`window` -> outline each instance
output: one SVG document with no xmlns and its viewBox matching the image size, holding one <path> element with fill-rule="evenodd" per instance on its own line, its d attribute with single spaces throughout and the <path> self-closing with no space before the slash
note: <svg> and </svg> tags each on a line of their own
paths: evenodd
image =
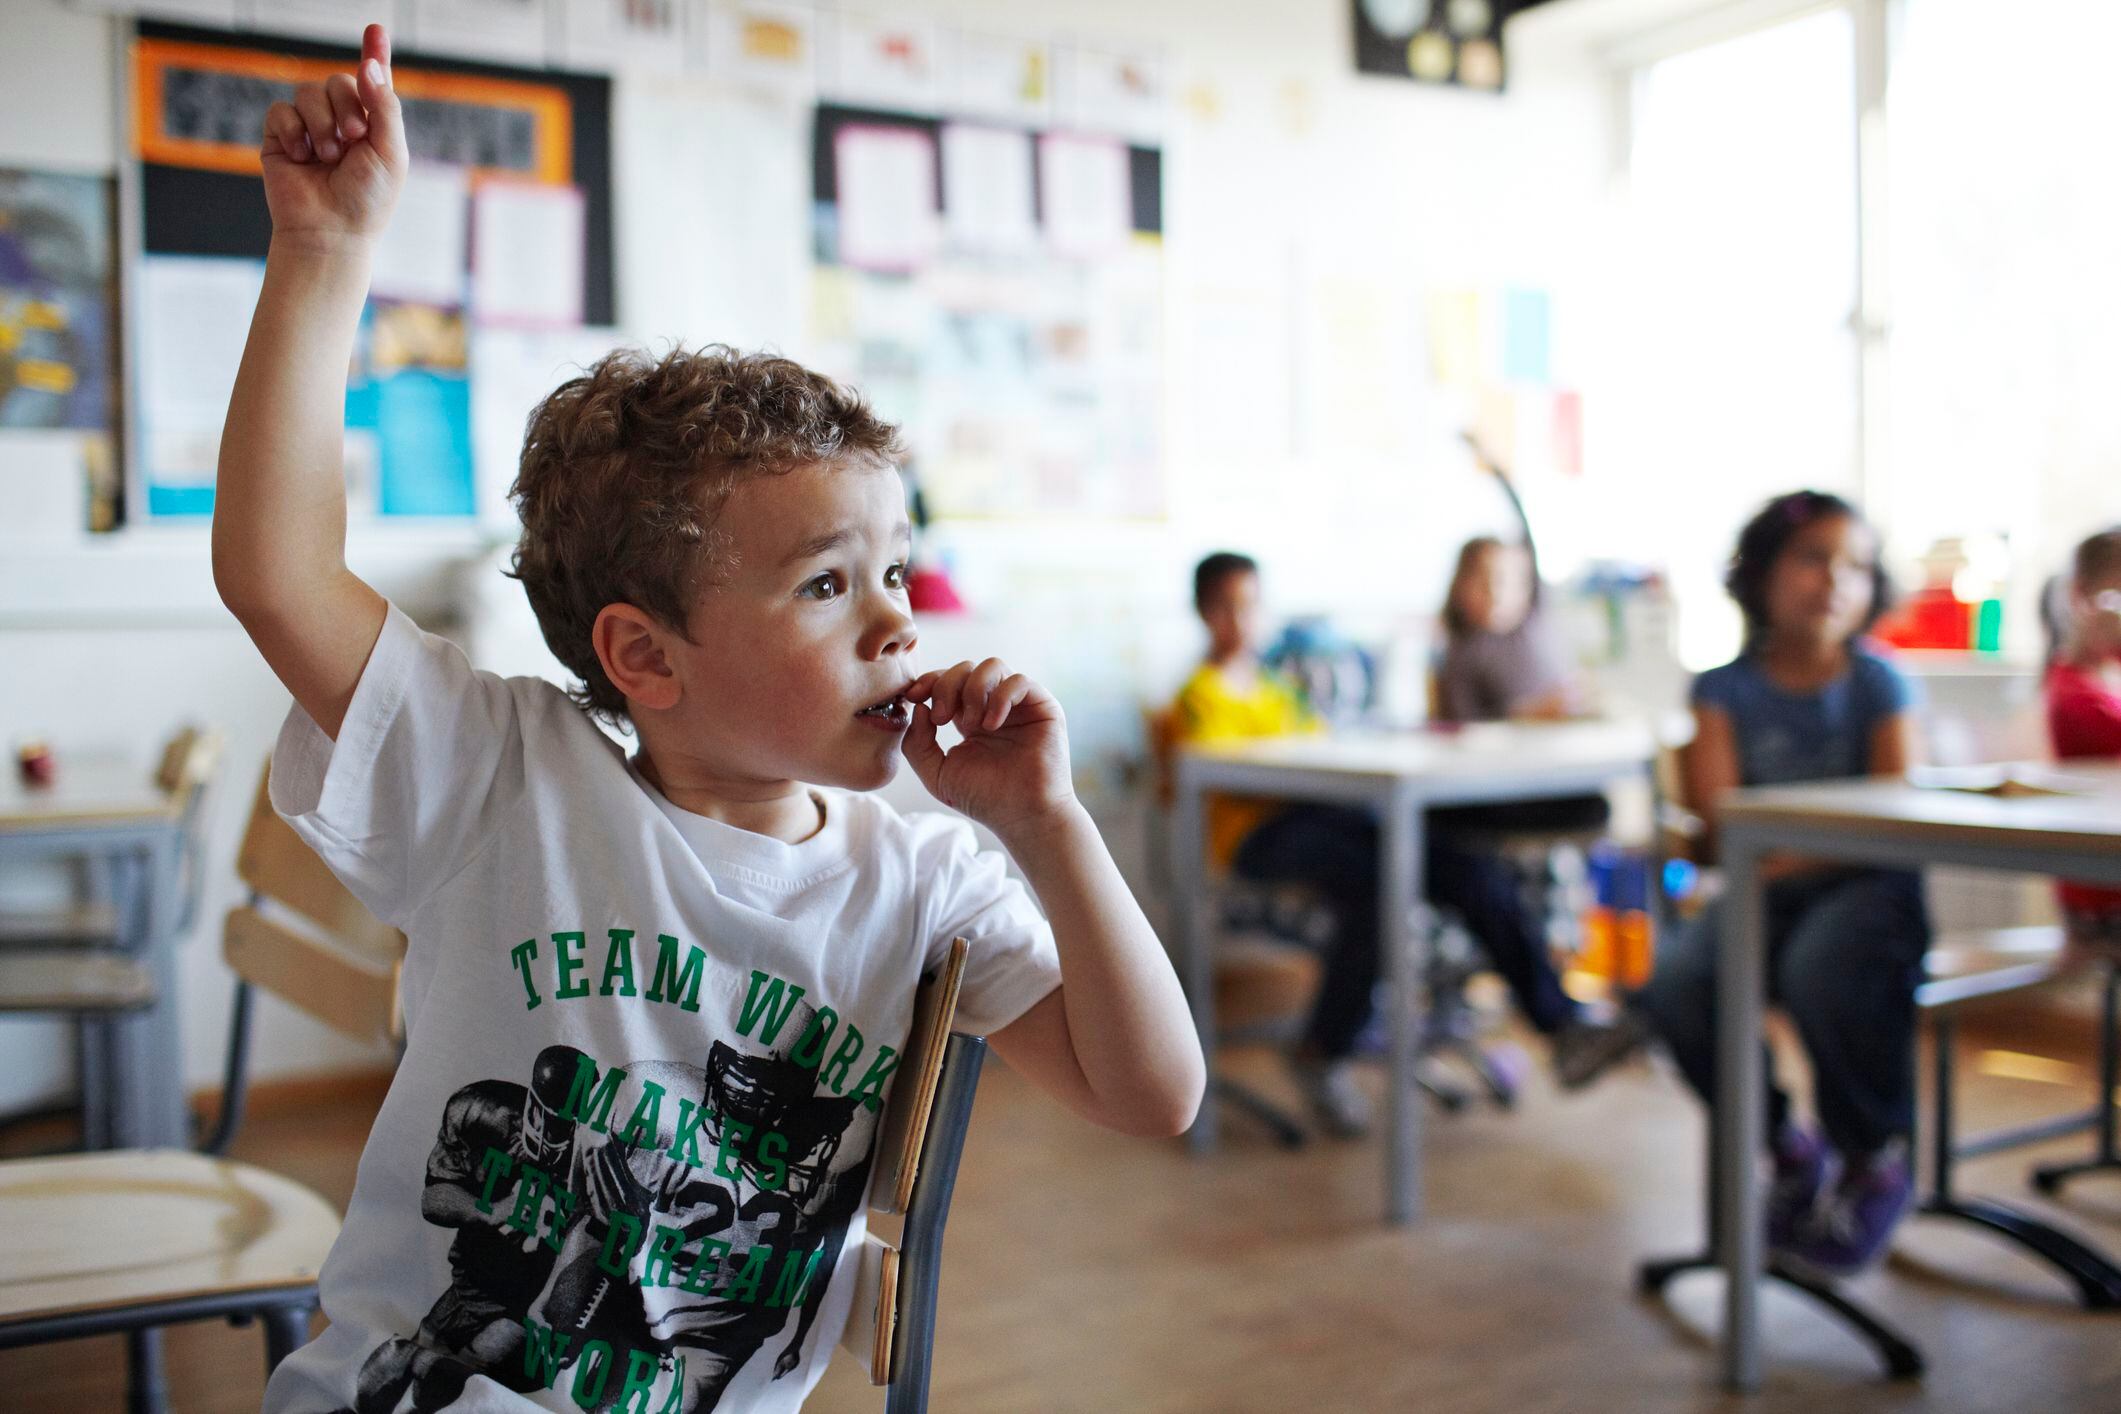
<svg viewBox="0 0 2121 1414">
<path fill-rule="evenodd" d="M 1636 72 L 1621 288 L 1602 456 L 1611 473 L 1577 545 L 1666 567 L 1679 606 L 1679 656 L 1695 670 L 1726 660 L 1739 644 L 1739 624 L 1719 585 L 1738 525 L 1767 497 L 1802 485 L 1850 493 L 1861 487 L 1857 342 L 1851 317 L 1857 302 L 1858 250 L 1855 35 L 1850 13 L 1837 8 L 1656 61 Z M 1686 507 L 1687 538 L 1672 537 L 1673 506 Z"/>
<path fill-rule="evenodd" d="M 2062 568 L 2076 539 L 2121 517 L 2121 421 L 2111 413 L 2121 386 L 2121 187 L 2110 173 L 2110 136 L 2121 129 L 2121 88 L 2111 80 L 2111 57 L 2121 43 L 2121 7 L 2070 0 L 2019 0 L 2005 8 L 1964 0 L 1908 0 L 1894 47 L 1887 108 L 1890 146 L 1888 261 L 1892 315 L 1889 340 L 1889 445 L 1877 488 L 1903 562 L 1941 536 L 2007 535 L 2013 568 L 2005 646 L 2022 657 L 2039 651 L 2034 602 L 2045 576 Z"/>
</svg>

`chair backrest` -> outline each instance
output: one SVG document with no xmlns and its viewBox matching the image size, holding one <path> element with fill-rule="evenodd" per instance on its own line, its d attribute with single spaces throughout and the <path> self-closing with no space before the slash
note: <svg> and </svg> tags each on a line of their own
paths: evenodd
<svg viewBox="0 0 2121 1414">
<path fill-rule="evenodd" d="M 871 1188 L 873 1208 L 887 1214 L 908 1212 L 930 1128 L 933 1105 L 942 1072 L 969 946 L 965 939 L 957 938 L 943 964 L 923 981 L 916 995 L 913 1018 L 897 1074 L 891 1101 L 883 1118 L 879 1139 L 880 1170 Z"/>
<path fill-rule="evenodd" d="M 1176 755 L 1179 737 L 1177 712 L 1173 705 L 1145 706 L 1142 713 L 1153 800 L 1160 809 L 1168 809 L 1174 800 L 1176 791 Z"/>
<path fill-rule="evenodd" d="M 237 862 L 237 873 L 252 892 L 251 902 L 228 912 L 224 930 L 224 956 L 239 976 L 350 1036 L 373 1041 L 394 1041 L 402 1035 L 398 993 L 405 946 L 403 935 L 376 920 L 270 806 L 268 773 L 260 782 Z"/>
<path fill-rule="evenodd" d="M 896 1305 L 886 1406 L 887 1414 L 925 1414 L 931 1375 L 935 1320 L 944 1232 L 987 1046 L 983 1038 L 951 1033 L 933 1100 L 921 1162 L 906 1217 L 895 1274 Z"/>
<path fill-rule="evenodd" d="M 155 782 L 160 789 L 171 795 L 204 786 L 211 778 L 222 754 L 224 739 L 218 731 L 186 725 L 177 731 L 166 745 L 155 774 Z"/>
<path fill-rule="evenodd" d="M 924 981 L 916 998 L 913 1020 L 878 1140 L 879 1167 L 870 1188 L 872 1205 L 880 1213 L 905 1215 L 898 1247 L 871 1232 L 858 1259 L 853 1308 L 841 1339 L 842 1348 L 859 1360 L 873 1385 L 888 1385 L 887 1408 L 893 1414 L 925 1409 L 942 1238 L 985 1048 L 984 1040 L 950 1032 L 969 945 L 956 938 L 948 960 Z"/>
<path fill-rule="evenodd" d="M 225 749 L 225 738 L 216 730 L 186 725 L 172 735 L 154 772 L 155 786 L 171 798 L 181 822 L 180 862 L 181 885 L 176 920 L 176 933 L 188 934 L 196 921 L 205 890 L 207 867 L 207 820 L 204 801 Z"/>
</svg>

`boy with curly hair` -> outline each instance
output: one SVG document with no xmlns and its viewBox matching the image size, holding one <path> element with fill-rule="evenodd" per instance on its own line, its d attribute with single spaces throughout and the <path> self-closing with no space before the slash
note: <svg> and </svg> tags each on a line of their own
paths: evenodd
<svg viewBox="0 0 2121 1414">
<path fill-rule="evenodd" d="M 374 248 L 404 178 L 407 155 L 382 27 L 369 27 L 358 72 L 307 85 L 268 113 L 262 161 L 274 232 L 263 289 L 227 419 L 214 528 L 216 585 L 295 701 L 273 756 L 273 804 L 373 911 L 406 932 L 406 1053 L 365 1148 L 345 1224 L 319 1283 L 330 1328 L 275 1372 L 267 1408 L 794 1409 L 817 1380 L 852 1299 L 843 1252 L 862 1240 L 861 1189 L 920 976 L 962 935 L 973 944 L 958 1017 L 1036 1085 L 1091 1120 L 1131 1134 L 1169 1135 L 1189 1125 L 1205 1083 L 1199 1047 L 1171 967 L 1072 790 L 1064 716 L 1049 693 L 995 659 L 921 671 L 904 586 L 908 533 L 894 431 L 845 390 L 787 360 L 717 351 L 613 355 L 551 395 L 531 419 L 515 494 L 525 527 L 514 570 L 577 692 L 477 672 L 451 644 L 426 634 L 346 568 L 340 422 L 344 379 Z M 931 793 L 994 831 L 1031 885 L 1028 893 L 960 819 L 898 814 L 866 792 L 890 781 L 902 754 Z M 630 723 L 641 747 L 630 760 L 589 715 Z"/>
</svg>

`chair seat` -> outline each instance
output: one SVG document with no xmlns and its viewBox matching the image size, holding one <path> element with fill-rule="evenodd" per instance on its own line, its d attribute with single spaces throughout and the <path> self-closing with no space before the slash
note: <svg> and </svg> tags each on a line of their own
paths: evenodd
<svg viewBox="0 0 2121 1414">
<path fill-rule="evenodd" d="M 1232 941 L 1218 950 L 1213 980 L 1215 989 L 1214 1012 L 1221 1030 L 1239 1034 L 1278 1018 L 1303 1015 L 1316 997 L 1323 965 L 1318 955 L 1298 948 Z"/>
<path fill-rule="evenodd" d="M 0 950 L 27 946 L 46 947 L 60 945 L 112 946 L 117 942 L 118 923 L 116 910 L 110 903 L 90 902 L 43 910 L 11 911 L 0 912 Z"/>
<path fill-rule="evenodd" d="M 140 1150 L 0 1161 L 0 1329 L 11 1323 L 170 1301 L 303 1286 L 313 1283 L 341 1222 L 333 1206 L 304 1186 L 253 1166 L 179 1150 Z"/>
<path fill-rule="evenodd" d="M 2064 937 L 2061 927 L 2035 926 L 1951 934 L 1937 940 L 1923 960 L 1928 980 L 1916 988 L 1916 1005 L 1923 1010 L 1935 1010 L 2041 986 L 2059 976 Z"/>
<path fill-rule="evenodd" d="M 0 1013 L 105 1014 L 137 1010 L 152 1004 L 157 993 L 154 977 L 147 967 L 137 961 L 97 952 L 70 948 L 0 954 Z"/>
</svg>

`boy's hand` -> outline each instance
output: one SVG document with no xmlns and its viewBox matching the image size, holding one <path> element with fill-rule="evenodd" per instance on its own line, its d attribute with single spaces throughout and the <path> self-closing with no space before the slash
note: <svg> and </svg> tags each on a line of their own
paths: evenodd
<svg viewBox="0 0 2121 1414">
<path fill-rule="evenodd" d="M 324 82 L 299 85 L 293 102 L 275 102 L 267 112 L 261 157 L 267 199 L 275 236 L 313 237 L 330 240 L 374 238 L 388 222 L 408 166 L 399 100 L 391 84 L 389 40 L 381 24 L 365 30 L 358 74 L 334 74 Z"/>
<path fill-rule="evenodd" d="M 1064 715 L 1056 699 L 1029 678 L 1011 672 L 1000 660 L 991 658 L 976 665 L 968 661 L 915 679 L 905 694 L 916 706 L 902 749 L 922 784 L 938 799 L 983 824 L 1006 840 L 1012 831 L 1035 826 L 1074 802 Z M 937 741 L 936 727 L 955 722 L 963 740 L 946 752 Z"/>
</svg>

